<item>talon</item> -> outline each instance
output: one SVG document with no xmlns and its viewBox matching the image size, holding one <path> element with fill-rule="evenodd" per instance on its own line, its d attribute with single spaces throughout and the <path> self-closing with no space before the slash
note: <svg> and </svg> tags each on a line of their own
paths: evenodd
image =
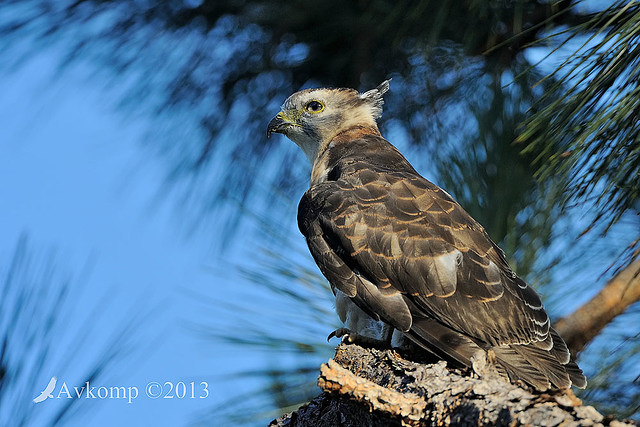
<svg viewBox="0 0 640 427">
<path fill-rule="evenodd" d="M 339 328 L 331 332 L 327 338 L 328 343 L 330 339 L 334 337 L 341 338 L 349 339 L 351 331 L 349 329 L 342 327 L 344 328 Z"/>
</svg>

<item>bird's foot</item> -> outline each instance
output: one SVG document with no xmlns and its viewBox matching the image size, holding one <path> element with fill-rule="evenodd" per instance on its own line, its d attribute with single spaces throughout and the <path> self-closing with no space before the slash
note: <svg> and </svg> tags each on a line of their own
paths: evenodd
<svg viewBox="0 0 640 427">
<path fill-rule="evenodd" d="M 495 352 L 491 349 L 487 350 L 487 351 L 479 349 L 475 353 L 471 358 L 472 366 L 472 370 L 480 377 L 501 377 L 500 373 L 496 364 L 496 357 Z"/>
<path fill-rule="evenodd" d="M 352 338 L 353 340 L 352 335 L 355 335 L 347 328 L 342 327 L 333 331 L 329 334 L 327 338 L 327 342 L 329 342 L 331 338 L 335 337 L 338 338 L 342 338 L 342 342 L 345 342 L 350 344 L 353 343 Z"/>
<path fill-rule="evenodd" d="M 386 348 L 390 347 L 387 341 L 374 338 L 359 334 L 356 333 L 347 328 L 342 327 L 335 330 L 328 335 L 327 341 L 334 337 L 341 338 L 343 344 L 355 344 L 367 347 Z"/>
</svg>

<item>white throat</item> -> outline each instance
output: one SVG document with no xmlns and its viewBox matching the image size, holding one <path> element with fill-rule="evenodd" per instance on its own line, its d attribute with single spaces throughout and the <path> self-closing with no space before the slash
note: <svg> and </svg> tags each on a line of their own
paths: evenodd
<svg viewBox="0 0 640 427">
<path fill-rule="evenodd" d="M 313 168 L 316 158 L 320 150 L 324 143 L 311 138 L 304 134 L 297 137 L 294 141 L 300 148 L 304 153 L 308 160 L 311 167 Z"/>
</svg>

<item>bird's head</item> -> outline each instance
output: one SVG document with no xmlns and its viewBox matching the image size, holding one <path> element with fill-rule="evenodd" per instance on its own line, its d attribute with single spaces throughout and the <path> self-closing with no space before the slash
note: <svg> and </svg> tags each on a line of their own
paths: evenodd
<svg viewBox="0 0 640 427">
<path fill-rule="evenodd" d="M 338 134 L 355 126 L 374 128 L 377 133 L 376 119 L 382 115 L 383 94 L 388 91 L 390 80 L 386 80 L 376 88 L 361 94 L 353 89 L 331 89 L 325 88 L 309 89 L 294 93 L 285 101 L 280 112 L 270 121 L 267 130 L 267 138 L 273 133 L 280 133 L 285 135 L 299 146 L 304 152 L 312 165 L 321 149 L 333 139 Z"/>
</svg>

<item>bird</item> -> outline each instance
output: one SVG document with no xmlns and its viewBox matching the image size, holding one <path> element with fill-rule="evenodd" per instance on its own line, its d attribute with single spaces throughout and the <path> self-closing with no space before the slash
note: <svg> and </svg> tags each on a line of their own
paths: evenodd
<svg viewBox="0 0 640 427">
<path fill-rule="evenodd" d="M 53 391 L 57 382 L 57 377 L 53 376 L 43 391 L 36 397 L 33 400 L 34 403 L 39 403 L 44 401 L 49 398 L 53 398 L 54 396 L 52 394 Z"/>
<path fill-rule="evenodd" d="M 336 310 L 344 326 L 329 336 L 369 338 L 391 345 L 406 338 L 430 354 L 463 368 L 472 368 L 479 355 L 490 361 L 499 373 L 514 382 L 522 381 L 540 392 L 575 387 L 586 388 L 586 378 L 573 359 L 564 341 L 553 328 L 538 294 L 511 269 L 503 252 L 491 239 L 483 227 L 473 218 L 444 190 L 421 176 L 395 146 L 382 137 L 376 121 L 382 116 L 383 96 L 389 89 L 390 79 L 364 94 L 349 88 L 313 88 L 296 92 L 287 98 L 280 111 L 267 125 L 267 138 L 274 133 L 284 134 L 301 148 L 311 165 L 310 185 L 298 205 L 298 226 L 319 269 L 329 282 L 335 297 Z"/>
</svg>

